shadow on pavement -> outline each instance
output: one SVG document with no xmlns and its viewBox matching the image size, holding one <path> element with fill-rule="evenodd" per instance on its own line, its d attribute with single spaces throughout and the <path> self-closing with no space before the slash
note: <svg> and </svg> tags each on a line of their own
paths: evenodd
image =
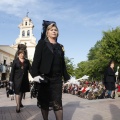
<svg viewBox="0 0 120 120">
<path fill-rule="evenodd" d="M 98 114 L 94 115 L 93 120 L 103 120 L 102 116 L 100 115 L 96 115 Z"/>
<path fill-rule="evenodd" d="M 120 108 L 117 106 L 113 104 L 110 104 L 110 109 L 112 117 L 112 120 L 120 120 Z"/>
<path fill-rule="evenodd" d="M 120 120 L 120 108 L 119 107 L 113 104 L 110 104 L 110 112 L 111 112 L 111 116 L 108 116 L 108 119 L 107 120 L 111 119 L 110 120 Z M 102 116 L 98 115 L 98 114 L 94 115 L 93 120 L 103 120 Z M 111 117 L 109 118 L 109 117 Z"/>
<path fill-rule="evenodd" d="M 73 115 L 76 109 L 78 108 L 82 108 L 84 107 L 80 106 L 80 102 L 78 101 L 74 101 L 76 102 L 70 102 L 63 106 L 63 118 L 65 118 L 65 120 L 72 120 Z"/>
</svg>

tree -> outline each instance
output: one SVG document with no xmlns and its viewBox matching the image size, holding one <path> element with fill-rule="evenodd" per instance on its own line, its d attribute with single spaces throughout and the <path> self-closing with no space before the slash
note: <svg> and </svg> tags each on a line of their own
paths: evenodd
<svg viewBox="0 0 120 120">
<path fill-rule="evenodd" d="M 106 59 L 112 59 L 116 61 L 118 63 L 120 63 L 120 29 L 118 26 L 114 31 L 113 29 L 106 32 L 103 32 L 103 37 L 101 41 L 101 45 L 102 49 L 101 48 L 101 53 L 105 58 Z"/>
<path fill-rule="evenodd" d="M 73 58 L 71 58 L 65 57 L 65 61 L 67 70 L 70 76 L 74 76 L 75 75 L 74 72 L 74 65 L 72 61 Z"/>
<path fill-rule="evenodd" d="M 97 43 L 93 46 L 95 47 L 92 47 L 89 51 L 88 56 L 88 60 L 91 60 L 98 59 L 99 55 L 100 56 L 101 42 L 102 41 L 97 41 Z"/>
</svg>

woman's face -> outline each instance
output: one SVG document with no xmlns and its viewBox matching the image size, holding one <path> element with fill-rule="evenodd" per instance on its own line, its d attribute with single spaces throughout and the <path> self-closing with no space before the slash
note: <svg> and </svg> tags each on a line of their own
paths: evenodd
<svg viewBox="0 0 120 120">
<path fill-rule="evenodd" d="M 58 31 L 56 27 L 54 26 L 48 30 L 47 33 L 47 37 L 50 38 L 57 38 L 58 36 Z"/>
<path fill-rule="evenodd" d="M 24 53 L 21 53 L 17 56 L 21 59 L 25 58 L 24 57 Z"/>
<path fill-rule="evenodd" d="M 112 67 L 110 68 L 114 68 L 114 62 L 112 62 L 110 66 Z"/>
</svg>

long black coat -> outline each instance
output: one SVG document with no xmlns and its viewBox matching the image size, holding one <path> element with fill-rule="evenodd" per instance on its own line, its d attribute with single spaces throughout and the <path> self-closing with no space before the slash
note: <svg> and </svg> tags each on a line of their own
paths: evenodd
<svg viewBox="0 0 120 120">
<path fill-rule="evenodd" d="M 115 90 L 115 85 L 116 79 L 114 70 L 110 67 L 108 67 L 105 72 L 104 77 L 104 84 L 107 90 Z"/>
<path fill-rule="evenodd" d="M 49 74 L 49 73 L 51 69 L 52 64 L 54 56 L 53 51 L 53 49 L 49 41 L 47 40 L 49 39 L 44 39 L 46 40 L 40 40 L 37 45 L 35 51 L 34 57 L 32 65 L 32 73 L 33 77 L 43 74 Z M 62 76 L 63 76 L 65 81 L 69 80 L 70 78 L 70 77 L 67 72 L 64 58 L 64 52 L 63 47 L 62 45 L 58 43 L 60 47 L 60 49 L 62 52 L 61 56 L 62 58 L 62 67 L 61 65 L 62 71 Z"/>
<path fill-rule="evenodd" d="M 115 73 L 113 69 L 110 67 L 108 67 L 105 72 L 105 73 L 104 77 L 105 75 L 104 82 L 107 82 L 105 83 L 110 82 L 111 82 L 115 83 L 116 81 Z"/>
<path fill-rule="evenodd" d="M 30 90 L 29 86 L 28 71 L 31 73 L 31 66 L 29 60 L 25 59 L 23 66 L 24 66 L 22 70 L 21 65 L 21 63 L 19 59 L 20 58 L 18 58 L 14 60 L 12 65 L 12 69 L 10 75 L 10 81 L 12 81 L 13 82 L 15 94 L 19 94 L 19 92 L 29 92 Z"/>
</svg>

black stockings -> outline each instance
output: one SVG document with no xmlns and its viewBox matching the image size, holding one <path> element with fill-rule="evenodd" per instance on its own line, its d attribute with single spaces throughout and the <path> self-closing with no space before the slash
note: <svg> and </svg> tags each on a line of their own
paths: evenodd
<svg viewBox="0 0 120 120">
<path fill-rule="evenodd" d="M 57 110 L 59 111 L 54 111 L 56 118 L 56 120 L 63 120 L 63 110 Z"/>
<path fill-rule="evenodd" d="M 17 107 L 17 110 L 21 109 L 20 108 L 21 103 L 22 105 L 22 99 L 23 93 L 20 93 L 15 95 Z"/>
<path fill-rule="evenodd" d="M 44 120 L 48 120 L 48 115 L 49 111 L 47 110 L 45 110 L 41 109 L 42 115 Z"/>
<path fill-rule="evenodd" d="M 54 111 L 56 119 L 57 120 L 63 120 L 63 110 L 57 110 L 59 111 Z M 41 109 L 42 115 L 44 120 L 48 120 L 48 115 L 49 111 L 47 110 L 45 110 Z"/>
</svg>

